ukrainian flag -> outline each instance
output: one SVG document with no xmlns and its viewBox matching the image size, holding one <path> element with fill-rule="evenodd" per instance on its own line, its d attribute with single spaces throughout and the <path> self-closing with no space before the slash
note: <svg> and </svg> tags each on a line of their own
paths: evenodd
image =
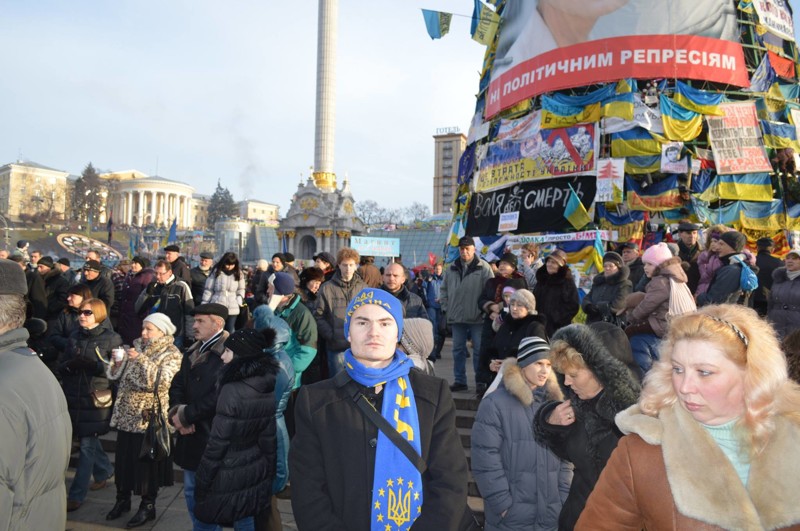
<svg viewBox="0 0 800 531">
<path fill-rule="evenodd" d="M 429 36 L 433 39 L 438 39 L 446 35 L 449 31 L 452 18 L 452 14 L 448 13 L 422 9 L 424 19 Z"/>
<path fill-rule="evenodd" d="M 567 95 L 559 93 L 551 94 L 548 98 L 561 105 L 566 105 L 578 107 L 584 107 L 593 103 L 599 103 L 616 95 L 616 84 L 610 84 L 583 95 Z"/>
<path fill-rule="evenodd" d="M 767 203 L 763 202 L 742 201 L 741 204 L 739 224 L 744 228 L 762 230 L 782 230 L 786 225 L 786 214 L 784 205 L 782 199 L 776 199 Z"/>
<path fill-rule="evenodd" d="M 557 102 L 554 98 L 544 95 L 541 99 L 542 106 L 541 127 L 545 129 L 552 129 L 565 127 L 581 123 L 589 123 L 599 121 L 601 115 L 600 110 L 600 103 L 595 103 L 589 104 L 583 107 L 562 104 Z"/>
<path fill-rule="evenodd" d="M 649 173 L 660 172 L 661 162 L 661 155 L 653 155 L 651 156 L 630 156 L 625 159 L 625 173 L 636 175 Z"/>
<path fill-rule="evenodd" d="M 591 221 L 591 220 L 586 209 L 575 192 L 571 185 L 569 185 L 570 191 L 570 195 L 565 209 L 564 216 L 577 231 L 582 228 Z"/>
<path fill-rule="evenodd" d="M 612 157 L 632 157 L 651 156 L 656 155 L 661 156 L 661 144 L 660 137 L 651 133 L 647 130 L 641 127 L 634 127 L 632 129 L 611 134 L 611 139 Z"/>
<path fill-rule="evenodd" d="M 690 141 L 696 138 L 701 133 L 703 125 L 701 114 L 685 108 L 677 104 L 665 95 L 660 95 L 660 107 L 663 125 L 666 137 L 671 140 L 686 141 Z"/>
<path fill-rule="evenodd" d="M 705 115 L 723 115 L 722 111 L 718 106 L 725 101 L 724 94 L 712 92 L 696 89 L 681 81 L 676 80 L 674 99 L 677 104 L 686 109 Z"/>
<path fill-rule="evenodd" d="M 712 202 L 720 200 L 735 200 L 769 202 L 773 201 L 773 191 L 770 177 L 768 173 L 755 173 L 751 174 L 717 175 L 706 190 L 700 195 L 700 199 L 707 202 Z"/>
<path fill-rule="evenodd" d="M 634 120 L 634 95 L 631 91 L 613 96 L 602 101 L 601 117 L 615 117 L 630 121 Z"/>
<path fill-rule="evenodd" d="M 634 92 L 638 92 L 638 83 L 636 79 L 632 78 L 620 79 L 617 84 L 616 91 L 619 94 Z"/>
<path fill-rule="evenodd" d="M 769 121 L 765 120 L 760 120 L 761 128 L 763 132 L 763 140 L 766 147 L 778 149 L 791 148 L 796 152 L 800 152 L 800 143 L 797 138 L 797 131 L 795 125 Z"/>
<path fill-rule="evenodd" d="M 626 175 L 626 185 L 628 206 L 632 210 L 657 211 L 662 211 L 680 208 L 683 204 L 678 189 L 677 175 L 671 175 L 656 183 L 643 187 L 629 175 Z"/>
<path fill-rule="evenodd" d="M 786 205 L 786 228 L 789 230 L 800 230 L 800 203 L 793 203 L 787 200 Z"/>
<path fill-rule="evenodd" d="M 703 222 L 707 222 L 711 224 L 718 224 L 731 225 L 739 221 L 740 217 L 740 213 L 742 206 L 740 201 L 735 201 L 715 209 L 711 209 L 708 202 L 703 201 L 696 197 L 692 197 L 692 203 L 695 211 L 699 219 Z"/>
</svg>

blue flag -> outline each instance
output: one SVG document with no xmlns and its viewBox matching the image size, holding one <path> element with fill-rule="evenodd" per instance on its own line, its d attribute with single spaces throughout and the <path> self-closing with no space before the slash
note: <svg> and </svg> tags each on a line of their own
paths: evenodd
<svg viewBox="0 0 800 531">
<path fill-rule="evenodd" d="M 422 11 L 428 33 L 431 39 L 439 39 L 449 32 L 452 15 L 453 14 L 423 9 Z"/>
<path fill-rule="evenodd" d="M 167 243 L 176 243 L 178 239 L 177 236 L 177 216 L 173 221 L 171 226 L 169 230 L 169 233 Z"/>
</svg>

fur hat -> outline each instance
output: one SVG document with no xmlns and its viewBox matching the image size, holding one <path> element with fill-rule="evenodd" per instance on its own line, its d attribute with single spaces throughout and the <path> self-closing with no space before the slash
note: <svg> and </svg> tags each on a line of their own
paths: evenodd
<svg viewBox="0 0 800 531">
<path fill-rule="evenodd" d="M 404 310 L 401 302 L 387 291 L 375 288 L 363 288 L 351 301 L 346 310 L 344 325 L 344 333 L 345 337 L 349 337 L 350 320 L 357 309 L 368 304 L 374 304 L 379 306 L 391 315 L 397 324 L 399 341 L 403 334 L 404 319 L 403 316 Z"/>
<path fill-rule="evenodd" d="M 521 369 L 540 360 L 548 358 L 550 351 L 550 346 L 545 339 L 535 336 L 531 336 L 522 339 L 519 345 L 517 356 L 517 364 Z"/>
<path fill-rule="evenodd" d="M 614 263 L 618 268 L 622 268 L 624 262 L 621 256 L 617 252 L 609 251 L 604 254 L 603 259 L 603 263 L 610 262 Z"/>
<path fill-rule="evenodd" d="M 549 259 L 554 260 L 560 267 L 564 267 L 567 262 L 567 254 L 563 250 L 559 249 L 555 249 L 551 254 L 549 254 L 545 260 L 545 263 Z"/>
<path fill-rule="evenodd" d="M 426 358 L 433 350 L 434 344 L 432 323 L 428 319 L 420 318 L 409 318 L 404 320 L 404 324 L 403 333 L 400 341 L 406 353 L 422 356 Z"/>
<path fill-rule="evenodd" d="M 149 315 L 142 321 L 146 322 L 151 323 L 164 333 L 168 335 L 173 335 L 177 330 L 175 326 L 171 321 L 168 316 L 162 313 L 157 312 Z"/>
<path fill-rule="evenodd" d="M 658 266 L 667 260 L 673 257 L 673 254 L 665 243 L 661 242 L 648 248 L 642 255 L 642 261 L 651 265 Z"/>
<path fill-rule="evenodd" d="M 722 241 L 732 248 L 734 251 L 739 252 L 743 250 L 747 242 L 747 239 L 745 235 L 735 230 L 731 230 L 724 233 L 720 235 L 720 240 Z"/>
<path fill-rule="evenodd" d="M 224 344 L 225 348 L 230 349 L 236 357 L 242 358 L 255 357 L 259 357 L 265 355 L 265 350 L 271 346 L 270 335 L 274 340 L 275 332 L 271 329 L 258 330 L 250 328 L 245 328 L 236 331 L 228 337 Z"/>
<path fill-rule="evenodd" d="M 536 314 L 536 301 L 535 297 L 532 292 L 527 289 L 518 289 L 511 295 L 510 302 L 517 302 L 523 305 L 527 309 L 530 314 Z"/>
<path fill-rule="evenodd" d="M 307 284 L 307 283 L 315 280 L 321 282 L 325 280 L 325 275 L 323 271 L 317 267 L 312 267 L 304 268 L 300 275 L 300 279 L 302 283 Z"/>
<path fill-rule="evenodd" d="M 508 252 L 503 254 L 501 258 L 497 261 L 499 266 L 499 262 L 505 262 L 510 265 L 513 269 L 517 269 L 518 263 L 517 257 L 514 253 Z"/>
<path fill-rule="evenodd" d="M 28 290 L 25 274 L 20 266 L 16 262 L 5 259 L 0 259 L 0 295 L 16 294 L 19 295 L 26 295 Z"/>
</svg>

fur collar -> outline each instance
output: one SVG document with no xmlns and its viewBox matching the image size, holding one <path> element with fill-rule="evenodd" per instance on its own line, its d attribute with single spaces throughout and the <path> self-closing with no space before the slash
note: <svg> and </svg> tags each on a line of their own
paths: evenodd
<svg viewBox="0 0 800 531">
<path fill-rule="evenodd" d="M 573 278 L 571 270 L 568 266 L 562 266 L 556 273 L 551 275 L 547 272 L 547 268 L 543 266 L 536 271 L 536 275 L 537 283 L 556 285 L 564 284 L 567 281 L 572 282 Z"/>
<path fill-rule="evenodd" d="M 619 284 L 629 279 L 630 274 L 630 270 L 627 265 L 624 265 L 618 269 L 619 270 L 608 278 L 603 272 L 596 274 L 593 280 L 593 287 L 596 285 L 610 284 L 614 285 Z"/>
<path fill-rule="evenodd" d="M 516 359 L 512 358 L 508 358 L 503 363 L 502 369 L 503 373 L 502 380 L 504 386 L 509 393 L 527 407 L 533 404 L 536 391 L 531 389 L 517 363 Z M 559 401 L 563 400 L 563 396 L 558 387 L 557 383 L 549 379 L 544 387 L 545 401 L 555 400 Z"/>
<path fill-rule="evenodd" d="M 679 405 L 662 409 L 657 418 L 644 415 L 637 404 L 617 414 L 616 423 L 624 433 L 635 433 L 650 445 L 661 445 L 669 484 L 678 511 L 687 517 L 728 529 L 779 529 L 800 523 L 800 506 L 797 502 L 797 494 L 800 490 L 800 461 L 795 457 L 800 436 L 800 426 L 782 417 L 776 418 L 776 430 L 765 450 L 752 460 L 747 487 L 742 484 L 731 464 L 707 432 Z"/>
</svg>

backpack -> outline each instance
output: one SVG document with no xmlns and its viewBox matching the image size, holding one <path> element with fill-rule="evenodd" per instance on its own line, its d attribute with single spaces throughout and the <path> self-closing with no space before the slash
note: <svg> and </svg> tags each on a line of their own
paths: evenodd
<svg viewBox="0 0 800 531">
<path fill-rule="evenodd" d="M 686 283 L 676 281 L 670 277 L 670 290 L 668 306 L 667 318 L 675 317 L 687 313 L 696 311 L 697 309 L 695 301 Z"/>
<path fill-rule="evenodd" d="M 735 257 L 735 259 L 742 267 L 740 275 L 740 289 L 745 292 L 751 292 L 757 288 L 758 288 L 759 284 L 758 278 L 755 272 L 744 262 L 739 257 Z"/>
</svg>

